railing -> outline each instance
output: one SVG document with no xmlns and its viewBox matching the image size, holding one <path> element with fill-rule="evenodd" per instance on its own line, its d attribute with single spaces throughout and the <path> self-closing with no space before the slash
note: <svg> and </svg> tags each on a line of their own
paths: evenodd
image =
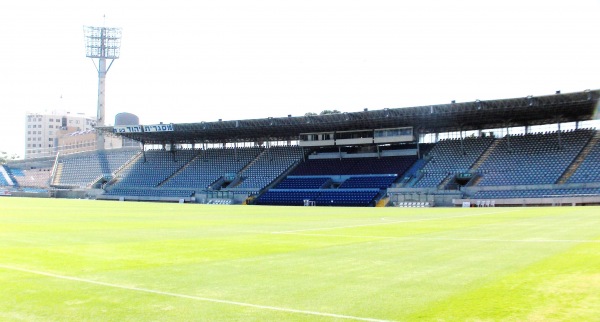
<svg viewBox="0 0 600 322">
<path fill-rule="evenodd" d="M 58 166 L 58 160 L 60 153 L 61 152 L 57 152 L 56 155 L 55 159 L 51 173 L 51 174 L 48 185 L 51 185 L 54 181 L 54 180 Z"/>
</svg>

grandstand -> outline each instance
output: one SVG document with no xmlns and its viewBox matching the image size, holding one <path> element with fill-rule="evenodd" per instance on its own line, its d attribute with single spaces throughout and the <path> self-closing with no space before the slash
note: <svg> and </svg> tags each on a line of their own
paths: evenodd
<svg viewBox="0 0 600 322">
<path fill-rule="evenodd" d="M 580 153 L 583 148 L 590 140 L 595 132 L 590 130 L 577 130 L 564 132 L 528 134 L 501 138 L 495 148 L 477 170 L 483 175 L 478 184 L 482 186 L 502 186 L 536 184 L 555 184 L 567 168 Z"/>
<path fill-rule="evenodd" d="M 58 156 L 55 176 L 54 174 L 52 185 L 56 187 L 71 187 L 82 188 L 89 187 L 98 182 L 107 181 L 111 179 L 115 171 L 116 171 L 126 163 L 140 152 L 134 149 L 119 149 L 117 150 L 110 150 L 88 153 L 82 153 L 69 156 Z"/>
<path fill-rule="evenodd" d="M 11 163 L 0 170 L 0 186 L 15 192 L 36 189 L 53 196 L 146 201 L 168 201 L 227 204 L 346 206 L 454 206 L 484 206 L 562 204 L 600 204 L 600 135 L 593 122 L 600 92 L 587 90 L 578 93 L 379 110 L 327 115 L 192 123 L 102 127 L 97 130 L 141 142 L 142 149 L 122 149 L 62 155 L 32 163 Z"/>
</svg>

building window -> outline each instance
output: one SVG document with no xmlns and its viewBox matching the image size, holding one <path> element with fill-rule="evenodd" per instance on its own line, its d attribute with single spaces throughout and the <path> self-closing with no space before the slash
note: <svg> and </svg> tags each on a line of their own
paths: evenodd
<svg viewBox="0 0 600 322">
<path fill-rule="evenodd" d="M 51 138 L 49 138 L 48 141 L 51 142 L 54 140 Z"/>
<path fill-rule="evenodd" d="M 49 128 L 54 128 L 54 126 L 53 125 L 49 125 Z"/>
</svg>

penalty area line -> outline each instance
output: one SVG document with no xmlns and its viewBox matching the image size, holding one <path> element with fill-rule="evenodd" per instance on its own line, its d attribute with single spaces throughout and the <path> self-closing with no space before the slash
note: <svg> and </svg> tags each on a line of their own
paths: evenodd
<svg viewBox="0 0 600 322">
<path fill-rule="evenodd" d="M 230 305 L 282 312 L 327 317 L 360 321 L 385 322 L 389 320 L 384 320 L 329 313 L 270 306 L 234 301 L 211 298 L 189 295 L 136 287 L 116 284 L 69 276 L 22 268 L 8 265 L 0 264 L 0 268 L 4 269 L 37 275 L 72 281 L 103 286 L 108 287 L 126 290 L 167 296 L 206 302 L 216 303 Z"/>
</svg>

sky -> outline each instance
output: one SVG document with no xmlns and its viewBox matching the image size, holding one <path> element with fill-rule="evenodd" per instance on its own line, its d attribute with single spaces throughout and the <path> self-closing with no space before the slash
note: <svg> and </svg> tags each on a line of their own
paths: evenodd
<svg viewBox="0 0 600 322">
<path fill-rule="evenodd" d="M 123 32 L 120 58 L 114 62 L 106 77 L 106 120 L 111 125 L 117 113 L 128 112 L 138 115 L 142 124 L 173 123 L 297 116 L 329 109 L 349 112 L 447 103 L 553 94 L 558 90 L 564 93 L 600 88 L 600 0 L 540 1 L 423 0 L 419 1 L 381 0 L 311 0 L 293 1 L 271 0 L 170 1 L 90 0 L 21 0 L 1 2 L 0 11 L 0 151 L 24 156 L 26 112 L 48 113 L 56 109 L 96 116 L 98 74 L 91 59 L 85 57 L 83 25 L 121 27 Z"/>
</svg>

